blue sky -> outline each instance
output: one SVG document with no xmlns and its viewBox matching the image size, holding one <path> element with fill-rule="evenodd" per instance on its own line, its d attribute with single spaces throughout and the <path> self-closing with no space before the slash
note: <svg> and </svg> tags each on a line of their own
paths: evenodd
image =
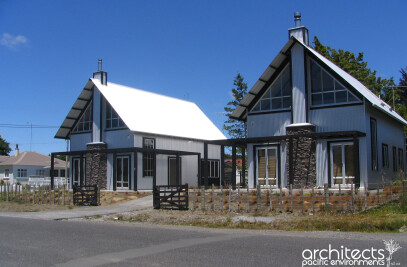
<svg viewBox="0 0 407 267">
<path fill-rule="evenodd" d="M 405 47 L 407 36 L 404 32 L 407 20 L 405 14 L 407 1 L 238 1 L 176 1 L 16 1 L 0 0 L 0 85 L 1 91 L 0 124 L 59 126 L 62 122 L 87 81 L 97 69 L 97 58 L 103 58 L 103 69 L 108 72 L 108 79 L 113 82 L 195 102 L 220 129 L 223 122 L 223 108 L 229 100 L 234 77 L 240 72 L 250 88 L 288 39 L 288 29 L 294 27 L 293 14 L 296 10 L 302 12 L 302 25 L 309 28 L 311 40 L 315 34 L 326 45 L 356 52 L 363 52 L 370 68 L 378 71 L 378 75 L 387 78 L 393 76 L 398 82 L 400 69 L 407 66 L 407 55 Z M 18 143 L 21 151 L 31 150 L 46 153 L 65 150 L 65 141 L 53 138 L 58 128 L 33 128 L 31 137 L 31 128 L 18 128 L 0 127 L 0 133 L 13 147 Z"/>
</svg>

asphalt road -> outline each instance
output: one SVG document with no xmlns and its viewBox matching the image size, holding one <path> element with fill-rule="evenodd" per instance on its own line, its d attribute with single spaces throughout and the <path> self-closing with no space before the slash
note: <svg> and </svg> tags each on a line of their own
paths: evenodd
<svg viewBox="0 0 407 267">
<path fill-rule="evenodd" d="M 394 239 L 402 248 L 393 254 L 392 266 L 407 266 L 407 234 L 364 234 L 354 233 L 308 232 L 252 231 L 239 230 L 207 229 L 188 227 L 157 226 L 140 224 L 94 222 L 84 221 L 58 221 L 18 218 L 0 217 L 0 266 L 212 266 L 303 266 L 303 254 L 308 257 L 308 251 L 304 252 L 305 249 L 328 249 L 330 244 L 333 249 L 364 250 L 369 249 L 366 255 L 370 255 L 372 249 L 384 249 L 383 240 Z M 386 250 L 385 257 L 389 256 Z M 375 256 L 380 257 L 376 251 Z"/>
</svg>

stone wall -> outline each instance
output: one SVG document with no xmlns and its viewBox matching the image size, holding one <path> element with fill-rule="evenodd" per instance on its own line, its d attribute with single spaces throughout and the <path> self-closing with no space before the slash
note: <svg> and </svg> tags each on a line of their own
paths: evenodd
<svg viewBox="0 0 407 267">
<path fill-rule="evenodd" d="M 94 153 L 86 153 L 86 185 L 92 185 L 97 184 L 100 189 L 107 189 L 107 153 L 96 152 Z M 94 144 L 87 144 L 87 150 L 98 150 L 107 149 L 107 144 L 101 143 Z"/>
<path fill-rule="evenodd" d="M 287 165 L 287 173 L 288 185 L 292 182 L 294 188 L 300 188 L 301 186 L 308 187 L 312 187 L 316 185 L 316 145 L 315 141 L 311 138 L 305 137 L 294 137 L 292 140 L 292 152 L 293 156 L 292 161 L 292 168 L 290 168 L 290 143 L 287 139 Z M 313 133 L 315 132 L 315 126 L 311 125 L 304 126 L 292 126 L 286 127 L 286 131 L 287 135 L 292 135 L 294 136 L 298 134 Z M 290 170 L 294 171 L 293 172 L 293 181 L 290 181 Z"/>
</svg>

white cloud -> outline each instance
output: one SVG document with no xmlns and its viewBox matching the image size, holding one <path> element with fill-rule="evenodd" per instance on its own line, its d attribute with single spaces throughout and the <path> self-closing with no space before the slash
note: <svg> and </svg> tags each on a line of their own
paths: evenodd
<svg viewBox="0 0 407 267">
<path fill-rule="evenodd" d="M 21 45 L 25 44 L 29 41 L 28 40 L 25 36 L 21 35 L 14 36 L 10 34 L 6 33 L 3 33 L 1 38 L 0 41 L 0 45 L 6 46 L 7 47 L 11 49 L 16 49 Z"/>
</svg>

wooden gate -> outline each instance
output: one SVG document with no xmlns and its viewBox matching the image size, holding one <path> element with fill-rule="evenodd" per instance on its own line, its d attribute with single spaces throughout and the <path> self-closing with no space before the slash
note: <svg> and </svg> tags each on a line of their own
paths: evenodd
<svg viewBox="0 0 407 267">
<path fill-rule="evenodd" d="M 168 209 L 189 210 L 188 184 L 184 185 L 163 185 L 155 186 L 153 192 L 153 205 L 155 209 Z"/>
<path fill-rule="evenodd" d="M 99 194 L 97 185 L 85 185 L 83 186 L 73 185 L 73 203 L 74 205 L 85 206 L 95 206 L 99 205 L 99 200 L 98 202 L 99 197 L 98 194 Z"/>
</svg>

